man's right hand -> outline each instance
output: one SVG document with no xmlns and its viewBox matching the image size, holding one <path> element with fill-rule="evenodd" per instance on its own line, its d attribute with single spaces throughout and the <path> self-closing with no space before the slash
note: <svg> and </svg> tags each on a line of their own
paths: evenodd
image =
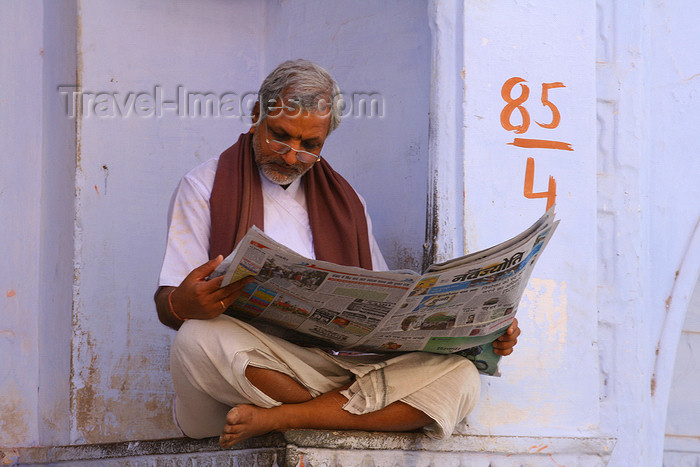
<svg viewBox="0 0 700 467">
<path fill-rule="evenodd" d="M 223 313 L 238 297 L 242 292 L 244 287 L 253 281 L 253 277 L 247 277 L 221 288 L 223 276 L 208 280 L 206 279 L 224 259 L 220 254 L 219 256 L 194 269 L 182 282 L 177 288 L 163 287 L 156 293 L 156 302 L 161 322 L 175 328 L 179 327 L 175 322 L 178 316 L 180 320 L 193 319 L 212 319 Z M 177 316 L 166 316 L 173 315 L 172 310 Z M 171 300 L 168 304 L 168 295 Z"/>
</svg>

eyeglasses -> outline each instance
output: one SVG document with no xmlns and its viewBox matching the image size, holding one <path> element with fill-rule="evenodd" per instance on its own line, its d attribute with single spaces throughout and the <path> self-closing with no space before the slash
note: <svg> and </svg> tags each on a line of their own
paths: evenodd
<svg viewBox="0 0 700 467">
<path fill-rule="evenodd" d="M 308 164 L 320 161 L 321 156 L 304 150 L 294 148 L 286 143 L 273 139 L 269 139 L 267 122 L 265 119 L 265 130 L 266 134 L 265 140 L 271 150 L 279 154 L 287 154 L 291 150 L 295 151 L 297 160 L 302 163 Z"/>
</svg>

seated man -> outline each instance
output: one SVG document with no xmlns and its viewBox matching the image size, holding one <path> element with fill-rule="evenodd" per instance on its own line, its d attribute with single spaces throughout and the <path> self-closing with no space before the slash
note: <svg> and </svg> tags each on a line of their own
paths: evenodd
<svg viewBox="0 0 700 467">
<path fill-rule="evenodd" d="M 265 333 L 224 313 L 252 279 L 248 278 L 221 288 L 222 276 L 208 281 L 208 277 L 252 225 L 304 256 L 370 269 L 388 269 L 373 236 L 363 199 L 319 156 L 326 138 L 340 124 L 339 89 L 325 70 L 309 61 L 299 60 L 284 62 L 267 77 L 261 87 L 251 129 L 217 159 L 212 159 L 190 171 L 177 187 L 171 205 L 167 246 L 155 300 L 160 321 L 178 331 L 171 350 L 171 371 L 176 392 L 175 417 L 183 433 L 194 438 L 219 435 L 222 448 L 257 435 L 290 428 L 407 431 L 421 428 L 432 437 L 447 437 L 478 401 L 480 386 L 479 374 L 470 360 L 454 355 L 439 355 L 419 352 L 375 357 L 336 357 L 316 348 L 302 347 Z M 520 332 L 516 323 L 493 345 L 500 355 L 510 354 Z"/>
</svg>

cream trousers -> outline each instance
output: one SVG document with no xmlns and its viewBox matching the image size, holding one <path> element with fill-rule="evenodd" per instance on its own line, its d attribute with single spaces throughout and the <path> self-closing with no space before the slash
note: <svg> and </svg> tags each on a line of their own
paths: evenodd
<svg viewBox="0 0 700 467">
<path fill-rule="evenodd" d="M 269 408 L 280 404 L 252 385 L 244 376 L 248 365 L 278 371 L 296 380 L 315 397 L 352 382 L 351 386 L 341 393 L 349 399 L 343 408 L 351 413 L 360 414 L 376 411 L 399 400 L 426 413 L 434 422 L 423 428 L 427 435 L 436 438 L 449 437 L 456 426 L 474 407 L 480 395 L 480 380 L 478 372 L 472 363 L 464 357 L 415 352 L 377 361 L 369 361 L 361 357 L 333 357 L 318 349 L 302 347 L 262 332 L 248 324 L 225 315 L 210 320 L 190 320 L 184 323 L 178 332 L 171 348 L 171 372 L 176 394 L 175 417 L 179 427 L 189 437 L 200 438 L 220 435 L 225 422 L 225 416 L 231 407 L 243 403 Z"/>
</svg>

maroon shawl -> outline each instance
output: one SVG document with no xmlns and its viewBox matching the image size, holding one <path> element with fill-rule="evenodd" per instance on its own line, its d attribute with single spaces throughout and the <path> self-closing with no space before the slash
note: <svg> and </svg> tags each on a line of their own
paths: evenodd
<svg viewBox="0 0 700 467">
<path fill-rule="evenodd" d="M 303 177 L 304 187 L 316 258 L 348 266 L 358 266 L 368 269 L 373 267 L 364 207 L 350 184 L 331 168 L 325 160 L 321 158 Z M 210 200 L 211 224 L 210 259 L 220 254 L 225 257 L 230 253 L 253 224 L 264 231 L 262 186 L 257 166 L 254 160 L 252 145 L 252 134 L 246 133 L 241 135 L 236 143 L 220 155 Z"/>
</svg>

